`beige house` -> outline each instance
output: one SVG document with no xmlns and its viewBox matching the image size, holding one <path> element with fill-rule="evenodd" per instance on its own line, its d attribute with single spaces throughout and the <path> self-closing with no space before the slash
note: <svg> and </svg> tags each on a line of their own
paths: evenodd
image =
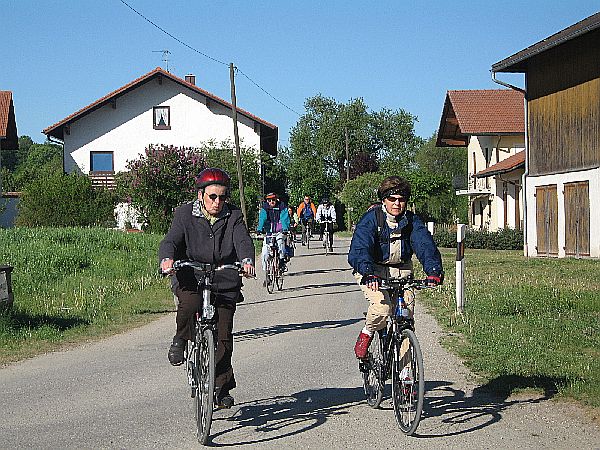
<svg viewBox="0 0 600 450">
<path fill-rule="evenodd" d="M 522 229 L 522 184 L 521 180 L 524 170 L 524 97 L 522 93 L 507 89 L 501 90 L 452 90 L 447 92 L 436 143 L 437 147 L 466 146 L 468 155 L 468 172 L 465 179 L 455 185 L 457 195 L 466 195 L 469 199 L 469 227 L 494 231 L 506 227 Z"/>
</svg>

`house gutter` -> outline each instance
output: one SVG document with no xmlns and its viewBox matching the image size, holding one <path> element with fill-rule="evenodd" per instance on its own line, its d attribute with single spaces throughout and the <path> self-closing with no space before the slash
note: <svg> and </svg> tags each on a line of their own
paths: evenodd
<svg viewBox="0 0 600 450">
<path fill-rule="evenodd" d="M 65 172 L 65 168 L 64 149 L 64 141 L 57 140 L 53 140 L 51 135 L 47 135 L 47 139 L 51 142 L 58 145 L 61 145 L 62 151 L 62 169 L 63 175 Z"/>
<path fill-rule="evenodd" d="M 529 134 L 528 129 L 529 125 L 528 116 L 528 111 L 527 94 L 526 90 L 502 81 L 496 78 L 496 72 L 492 70 L 491 73 L 493 82 L 511 89 L 515 90 L 524 94 L 524 132 L 525 154 L 525 169 L 522 180 L 523 204 L 523 222 L 524 256 L 529 257 L 527 234 L 528 236 L 527 227 L 527 216 L 526 181 L 529 174 L 529 149 L 528 136 Z"/>
</svg>

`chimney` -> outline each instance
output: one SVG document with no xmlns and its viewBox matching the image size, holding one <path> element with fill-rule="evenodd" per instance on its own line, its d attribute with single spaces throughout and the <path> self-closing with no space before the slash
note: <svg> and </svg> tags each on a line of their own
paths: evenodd
<svg viewBox="0 0 600 450">
<path fill-rule="evenodd" d="M 195 79 L 196 79 L 195 75 L 191 74 L 187 74 L 186 76 L 185 74 L 185 81 L 189 83 L 190 84 L 195 85 Z"/>
</svg>

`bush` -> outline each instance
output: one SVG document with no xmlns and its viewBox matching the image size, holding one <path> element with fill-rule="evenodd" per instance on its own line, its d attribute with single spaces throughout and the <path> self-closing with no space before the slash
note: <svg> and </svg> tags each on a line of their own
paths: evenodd
<svg viewBox="0 0 600 450">
<path fill-rule="evenodd" d="M 113 211 L 116 201 L 115 195 L 106 190 L 96 190 L 92 188 L 91 180 L 87 176 L 72 174 L 55 173 L 45 178 L 37 179 L 29 184 L 19 202 L 16 226 L 46 226 L 60 227 L 69 226 L 90 226 L 95 225 L 112 227 L 115 223 Z"/>
<path fill-rule="evenodd" d="M 491 232 L 486 230 L 479 230 L 467 229 L 465 237 L 465 247 L 473 249 L 508 250 L 521 250 L 523 247 L 523 231 L 509 228 L 504 228 L 495 232 Z M 434 240 L 438 246 L 448 248 L 456 247 L 456 229 L 439 227 L 435 227 L 434 234 Z"/>
</svg>

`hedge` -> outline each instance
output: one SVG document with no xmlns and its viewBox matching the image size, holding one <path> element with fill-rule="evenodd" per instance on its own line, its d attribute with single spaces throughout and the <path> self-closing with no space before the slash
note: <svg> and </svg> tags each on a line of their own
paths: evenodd
<svg viewBox="0 0 600 450">
<path fill-rule="evenodd" d="M 524 243 L 522 230 L 517 230 L 510 228 L 504 228 L 494 232 L 485 230 L 479 230 L 467 229 L 465 237 L 465 247 L 475 249 L 506 250 L 519 250 L 523 248 Z M 436 227 L 434 230 L 434 240 L 439 247 L 456 247 L 456 231 L 451 229 Z"/>
</svg>

